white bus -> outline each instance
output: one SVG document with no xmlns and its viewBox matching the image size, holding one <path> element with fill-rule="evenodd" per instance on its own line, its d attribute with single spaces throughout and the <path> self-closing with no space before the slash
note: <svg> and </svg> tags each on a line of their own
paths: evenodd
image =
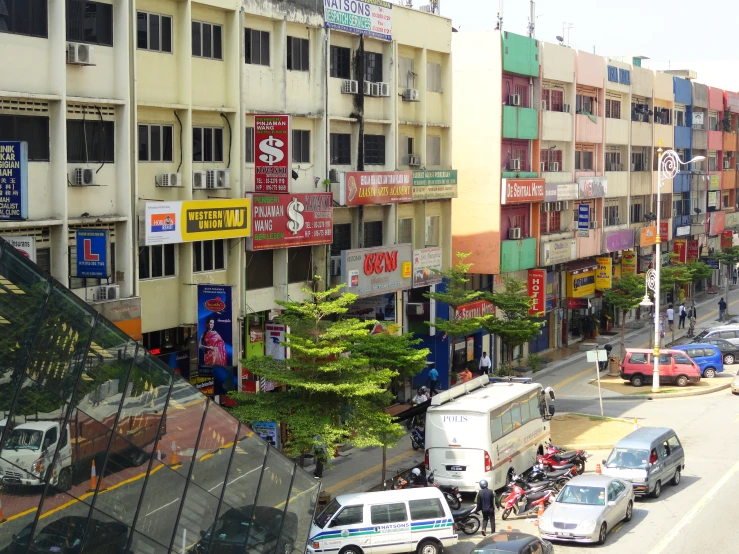
<svg viewBox="0 0 739 554">
<path fill-rule="evenodd" d="M 528 379 L 516 379 L 491 383 L 487 376 L 482 376 L 434 396 L 426 413 L 425 436 L 425 463 L 427 471 L 433 471 L 437 483 L 456 486 L 462 491 L 476 491 L 481 479 L 486 479 L 493 490 L 505 486 L 513 473 L 519 474 L 534 466 L 537 454 L 543 454 L 546 442 L 550 440 L 550 421 L 555 407 L 549 403 L 554 400 L 554 392 Z"/>
</svg>

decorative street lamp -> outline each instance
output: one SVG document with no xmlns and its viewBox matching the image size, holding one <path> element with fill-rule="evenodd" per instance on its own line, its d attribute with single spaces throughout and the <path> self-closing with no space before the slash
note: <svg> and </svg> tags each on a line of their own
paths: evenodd
<svg viewBox="0 0 739 554">
<path fill-rule="evenodd" d="M 654 292 L 654 350 L 653 354 L 654 362 L 652 392 L 659 392 L 660 385 L 659 380 L 660 332 L 659 321 L 661 256 L 660 247 L 661 241 L 660 226 L 661 204 L 661 191 L 664 181 L 673 179 L 680 170 L 680 166 L 685 166 L 691 163 L 704 160 L 705 156 L 696 156 L 687 162 L 683 162 L 675 150 L 669 149 L 663 152 L 661 139 L 658 143 L 658 176 L 656 220 L 656 236 L 655 255 L 653 263 L 654 267 L 647 272 L 647 287 Z M 640 305 L 648 307 L 651 303 L 646 294 Z"/>
</svg>

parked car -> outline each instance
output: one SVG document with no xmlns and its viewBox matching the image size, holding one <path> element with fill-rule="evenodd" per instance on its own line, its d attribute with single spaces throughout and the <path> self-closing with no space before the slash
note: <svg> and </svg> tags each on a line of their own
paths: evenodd
<svg viewBox="0 0 739 554">
<path fill-rule="evenodd" d="M 739 374 L 737 374 L 732 381 L 731 386 L 731 392 L 734 394 L 739 394 Z"/>
<path fill-rule="evenodd" d="M 739 324 L 716 326 L 701 332 L 695 336 L 694 341 L 704 343 L 706 339 L 721 339 L 725 340 L 739 347 Z"/>
<path fill-rule="evenodd" d="M 698 365 L 683 352 L 678 350 L 661 350 L 659 360 L 660 384 L 675 384 L 680 387 L 699 382 L 701 377 L 701 371 Z M 654 358 L 651 349 L 626 349 L 626 353 L 620 365 L 620 378 L 630 382 L 633 386 L 638 387 L 652 381 Z"/>
<path fill-rule="evenodd" d="M 706 344 L 710 344 L 718 347 L 723 356 L 723 361 L 724 365 L 732 365 L 739 360 L 739 346 L 733 344 L 724 339 L 713 339 L 710 338 L 706 339 L 695 340 L 694 343 Z"/>
<path fill-rule="evenodd" d="M 551 543 L 538 537 L 516 531 L 495 533 L 479 542 L 475 547 L 473 552 L 476 554 L 502 554 L 506 553 L 517 554 L 554 554 L 554 548 Z"/>
<path fill-rule="evenodd" d="M 83 552 L 93 554 L 123 554 L 127 552 L 126 548 L 128 540 L 128 529 L 125 524 L 118 522 L 106 522 L 79 516 L 64 516 L 44 526 L 40 522 L 34 536 L 31 541 L 32 523 L 24 528 L 17 534 L 12 536 L 12 541 L 7 551 L 12 554 L 35 553 L 79 554 Z"/>
<path fill-rule="evenodd" d="M 724 371 L 723 359 L 723 355 L 718 347 L 707 343 L 693 343 L 693 344 L 673 346 L 673 350 L 677 350 L 685 352 L 699 367 L 701 372 L 701 377 L 708 378 L 714 378 L 716 374 Z"/>
<path fill-rule="evenodd" d="M 632 486 L 627 482 L 621 479 L 604 475 L 578 475 L 570 480 L 558 495 L 554 503 L 549 506 L 540 519 L 539 526 L 541 537 L 548 540 L 604 543 L 608 532 L 612 530 L 621 521 L 630 521 L 633 515 L 634 493 Z"/>
</svg>

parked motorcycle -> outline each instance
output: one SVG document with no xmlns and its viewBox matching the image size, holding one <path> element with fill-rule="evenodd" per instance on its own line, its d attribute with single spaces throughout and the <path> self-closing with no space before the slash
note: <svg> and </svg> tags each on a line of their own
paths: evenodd
<svg viewBox="0 0 739 554">
<path fill-rule="evenodd" d="M 579 474 L 580 472 L 574 463 L 568 462 L 562 462 L 554 461 L 546 457 L 542 456 L 537 456 L 537 464 L 542 465 L 546 471 L 552 472 L 562 470 L 567 470 L 574 467 L 576 468 Z"/>
<path fill-rule="evenodd" d="M 571 463 L 576 467 L 579 474 L 585 473 L 585 464 L 588 456 L 587 451 L 579 450 L 577 451 L 553 453 L 548 452 L 543 456 L 537 456 L 537 462 L 550 466 L 554 469 L 565 469 L 564 465 Z"/>
<path fill-rule="evenodd" d="M 474 504 L 459 510 L 452 510 L 452 516 L 456 529 L 460 530 L 467 535 L 474 535 L 479 530 L 481 522 L 478 516 L 473 514 L 478 507 Z"/>
<path fill-rule="evenodd" d="M 457 510 L 461 508 L 462 497 L 458 487 L 436 484 L 434 478 L 434 469 L 427 477 L 427 479 L 429 486 L 434 486 L 440 490 L 444 496 L 449 506 L 453 510 Z"/>
<path fill-rule="evenodd" d="M 554 500 L 553 491 L 546 489 L 536 492 L 528 492 L 514 483 L 511 491 L 502 504 L 503 510 L 501 517 L 505 521 L 512 513 L 517 516 L 525 516 L 537 514 L 540 506 L 546 507 Z"/>
<path fill-rule="evenodd" d="M 558 490 L 560 490 L 568 480 L 578 474 L 577 470 L 575 466 L 567 469 L 552 471 L 547 471 L 545 466 L 541 464 L 536 464 L 525 477 L 529 483 L 548 482 L 554 481 L 557 486 Z"/>
<path fill-rule="evenodd" d="M 420 425 L 416 425 L 412 431 L 410 435 L 411 442 L 413 450 L 423 450 L 425 445 L 425 434 L 424 427 Z"/>
<path fill-rule="evenodd" d="M 528 494 L 549 490 L 555 495 L 562 489 L 563 484 L 560 486 L 556 480 L 541 480 L 535 482 L 518 475 L 513 475 L 511 481 L 498 493 L 496 499 L 496 504 L 500 509 L 504 506 L 507 499 L 514 487 L 522 489 Z"/>
</svg>

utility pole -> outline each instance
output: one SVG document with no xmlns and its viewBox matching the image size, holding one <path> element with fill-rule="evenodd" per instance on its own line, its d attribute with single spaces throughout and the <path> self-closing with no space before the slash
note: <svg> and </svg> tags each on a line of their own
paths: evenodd
<svg viewBox="0 0 739 554">
<path fill-rule="evenodd" d="M 535 4 L 534 0 L 530 0 L 530 11 L 528 31 L 528 36 L 531 38 L 535 38 L 535 22 L 536 18 L 535 11 Z"/>
<path fill-rule="evenodd" d="M 499 0 L 499 9 L 497 17 L 497 21 L 495 30 L 502 31 L 503 21 L 503 0 Z"/>
</svg>

